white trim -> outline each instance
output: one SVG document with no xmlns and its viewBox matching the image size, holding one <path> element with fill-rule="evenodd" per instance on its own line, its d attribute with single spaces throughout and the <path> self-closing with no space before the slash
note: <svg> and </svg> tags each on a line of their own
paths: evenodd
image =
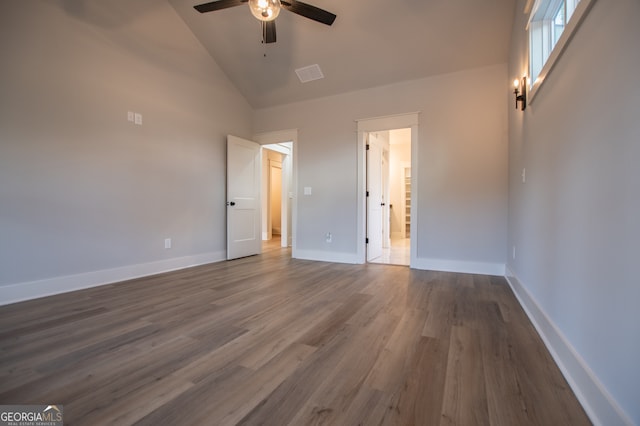
<svg viewBox="0 0 640 426">
<path fill-rule="evenodd" d="M 262 145 L 269 144 L 278 144 L 284 142 L 296 142 L 298 135 L 298 129 L 287 129 L 285 130 L 276 131 L 270 132 L 264 132 L 255 134 L 252 139 L 258 143 Z"/>
<path fill-rule="evenodd" d="M 528 102 L 533 104 L 533 100 L 557 61 L 563 53 L 567 45 L 586 16 L 595 0 L 580 0 L 568 23 L 566 25 L 558 41 L 551 52 L 535 81 L 531 81 L 531 86 L 528 95 Z"/>
<path fill-rule="evenodd" d="M 536 0 L 534 4 L 528 19 L 527 28 L 533 20 L 552 19 L 553 15 L 553 11 L 557 10 L 561 3 L 563 3 L 567 0 Z"/>
<path fill-rule="evenodd" d="M 356 227 L 356 246 L 358 263 L 366 263 L 366 222 L 365 218 L 366 212 L 366 161 L 366 132 L 362 131 L 357 131 L 357 168 L 358 172 L 357 187 L 357 197 L 356 214 L 357 218 Z"/>
<path fill-rule="evenodd" d="M 420 112 L 412 112 L 401 114 L 355 120 L 357 123 L 357 130 L 364 132 L 371 132 L 391 130 L 404 128 L 408 128 L 418 125 L 418 116 Z"/>
<path fill-rule="evenodd" d="M 418 233 L 419 225 L 418 214 L 420 193 L 419 189 L 418 178 L 420 172 L 419 167 L 419 141 L 418 137 L 419 127 L 417 121 L 417 114 L 415 118 L 416 122 L 411 127 L 411 200 L 410 223 L 410 267 L 418 268 Z"/>
<path fill-rule="evenodd" d="M 7 285 L 0 287 L 0 305 L 5 305 L 23 301 L 114 283 L 142 277 L 191 267 L 226 260 L 226 251 L 213 252 L 164 260 L 95 271 L 34 281 Z"/>
<path fill-rule="evenodd" d="M 478 262 L 468 261 L 442 259 L 424 258 L 416 258 L 411 260 L 411 268 L 425 270 L 429 270 L 449 272 L 479 274 L 486 275 L 505 276 L 505 265 L 501 263 Z"/>
<path fill-rule="evenodd" d="M 528 14 L 531 12 L 534 2 L 534 0 L 526 0 L 526 3 L 523 12 L 524 14 Z"/>
<path fill-rule="evenodd" d="M 597 426 L 620 425 L 633 425 L 632 420 L 617 403 L 597 377 L 586 362 L 575 349 L 560 330 L 516 276 L 514 272 L 507 266 L 506 271 L 506 278 L 513 292 L 540 336 L 551 355 L 592 422 Z"/>
<path fill-rule="evenodd" d="M 337 263 L 358 264 L 364 263 L 361 262 L 357 253 L 347 253 L 323 251 L 298 249 L 295 256 L 291 256 L 296 259 Z"/>
</svg>

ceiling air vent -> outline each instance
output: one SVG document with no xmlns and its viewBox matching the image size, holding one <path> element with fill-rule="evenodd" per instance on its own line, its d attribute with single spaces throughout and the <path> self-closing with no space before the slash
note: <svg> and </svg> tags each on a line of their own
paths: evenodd
<svg viewBox="0 0 640 426">
<path fill-rule="evenodd" d="M 295 71 L 299 79 L 302 83 L 306 83 L 314 80 L 323 79 L 324 76 L 318 64 L 314 64 L 306 67 L 296 69 Z"/>
</svg>

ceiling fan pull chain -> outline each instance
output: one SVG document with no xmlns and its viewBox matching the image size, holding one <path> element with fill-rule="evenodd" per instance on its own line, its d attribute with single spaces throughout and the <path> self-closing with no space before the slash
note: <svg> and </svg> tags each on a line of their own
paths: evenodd
<svg viewBox="0 0 640 426">
<path fill-rule="evenodd" d="M 266 51 L 267 49 L 267 45 L 266 41 L 267 33 L 266 22 L 261 22 L 262 32 L 262 38 L 261 42 L 263 47 L 263 57 L 265 57 L 266 59 L 267 55 Z"/>
</svg>

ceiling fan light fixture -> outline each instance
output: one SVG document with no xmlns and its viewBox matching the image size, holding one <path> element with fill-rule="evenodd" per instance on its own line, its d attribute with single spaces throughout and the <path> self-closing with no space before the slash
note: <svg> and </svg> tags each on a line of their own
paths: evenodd
<svg viewBox="0 0 640 426">
<path fill-rule="evenodd" d="M 281 8 L 281 4 L 280 0 L 250 0 L 248 1 L 251 12 L 258 20 L 262 21 L 267 22 L 275 20 L 279 13 Z"/>
</svg>

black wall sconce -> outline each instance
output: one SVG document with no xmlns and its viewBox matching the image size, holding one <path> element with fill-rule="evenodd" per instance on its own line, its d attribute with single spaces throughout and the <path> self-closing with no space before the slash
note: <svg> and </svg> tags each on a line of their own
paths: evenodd
<svg viewBox="0 0 640 426">
<path fill-rule="evenodd" d="M 527 88 L 527 78 L 526 76 L 519 79 L 515 79 L 513 83 L 514 85 L 514 90 L 516 106 L 516 109 L 518 109 L 518 102 L 521 102 L 520 108 L 523 112 L 526 108 Z"/>
</svg>

